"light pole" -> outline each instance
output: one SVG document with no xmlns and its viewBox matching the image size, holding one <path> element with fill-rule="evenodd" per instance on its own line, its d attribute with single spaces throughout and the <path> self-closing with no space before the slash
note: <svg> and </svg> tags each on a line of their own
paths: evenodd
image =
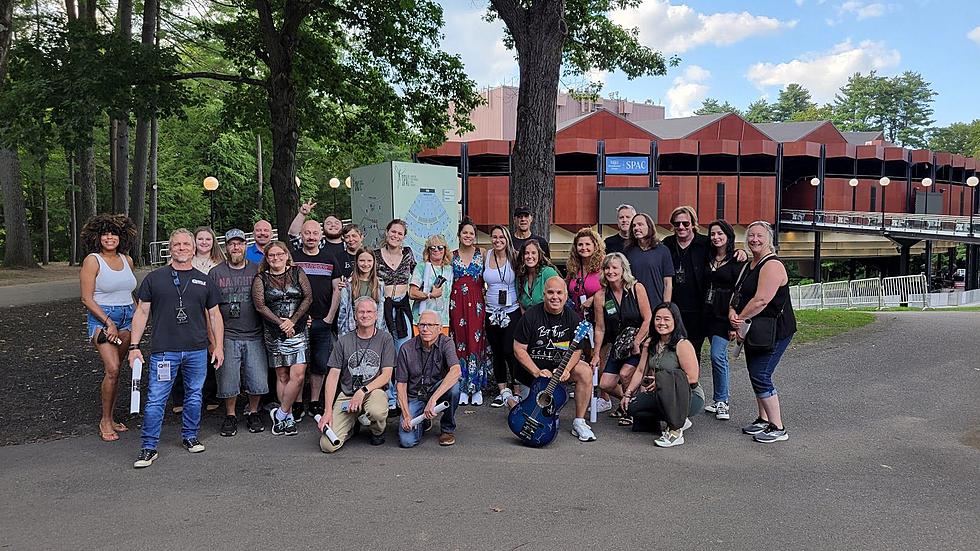
<svg viewBox="0 0 980 551">
<path fill-rule="evenodd" d="M 814 199 L 812 221 L 814 226 L 816 226 L 816 213 L 817 207 L 819 200 L 819 191 L 820 179 L 817 177 L 813 177 L 810 181 L 811 186 L 814 188 Z"/>
<path fill-rule="evenodd" d="M 856 210 L 856 188 L 859 184 L 859 180 L 855 178 L 851 178 L 848 182 L 849 185 L 852 189 L 852 212 Z"/>
<path fill-rule="evenodd" d="M 329 186 L 332 190 L 332 204 L 333 202 L 332 210 L 332 214 L 336 214 L 336 194 L 337 190 L 341 184 L 340 179 L 334 177 L 329 180 Z"/>
<path fill-rule="evenodd" d="M 351 193 L 352 183 L 352 178 L 349 176 L 345 178 L 344 183 L 345 186 L 348 190 L 349 201 L 349 205 L 351 212 L 351 218 L 353 218 L 352 211 Z"/>
<path fill-rule="evenodd" d="M 890 178 L 884 176 L 879 179 L 879 183 L 881 187 L 881 229 L 883 233 L 885 230 L 885 192 L 886 188 L 890 183 Z"/>
<path fill-rule="evenodd" d="M 210 215 L 209 226 L 214 229 L 215 214 L 214 193 L 219 186 L 219 181 L 214 176 L 209 176 L 204 179 L 203 184 L 204 189 L 208 192 L 210 199 Z"/>
<path fill-rule="evenodd" d="M 972 238 L 974 233 L 973 222 L 973 217 L 976 206 L 976 199 L 977 195 L 976 192 L 978 184 L 980 184 L 980 179 L 976 176 L 967 177 L 967 185 L 970 189 L 971 194 L 970 217 L 969 228 L 969 232 Z"/>
</svg>

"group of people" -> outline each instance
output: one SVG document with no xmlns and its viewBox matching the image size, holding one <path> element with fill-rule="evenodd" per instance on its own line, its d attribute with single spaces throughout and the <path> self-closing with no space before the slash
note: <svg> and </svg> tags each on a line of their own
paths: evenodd
<svg viewBox="0 0 980 551">
<path fill-rule="evenodd" d="M 398 417 L 398 445 L 413 448 L 439 415 L 439 445 L 455 444 L 457 406 L 483 404 L 491 379 L 497 385 L 489 407 L 513 407 L 525 398 L 534 379 L 566 366 L 560 380 L 575 382 L 575 412 L 570 433 L 583 442 L 597 440 L 585 418 L 593 398 L 593 375 L 601 372 L 596 410 L 618 418 L 618 424 L 654 434 L 658 447 L 681 445 L 692 416 L 703 408 L 722 420 L 730 419 L 728 350 L 731 340 L 744 341 L 750 377 L 757 399 L 758 418 L 742 430 L 762 443 L 788 439 L 771 375 L 796 330 L 785 269 L 774 253 L 772 228 L 763 221 L 748 225 L 745 250 L 736 250 L 734 230 L 725 220 L 712 221 L 701 235 L 695 209 L 681 206 L 670 215 L 673 234 L 660 241 L 653 218 L 625 204 L 617 208 L 619 233 L 605 239 L 589 227 L 576 232 L 562 275 L 552 261 L 548 239 L 530 233 L 533 219 L 529 208 L 514 209 L 515 232 L 500 224 L 489 229 L 490 248 L 477 245 L 477 225 L 465 218 L 457 227 L 458 249 L 450 251 L 444 235 L 429 235 L 417 263 L 415 251 L 404 245 L 407 223 L 397 219 L 388 223 L 378 248 L 365 248 L 363 230 L 332 215 L 321 222 L 306 219 L 316 204 L 303 203 L 289 228 L 288 241 L 272 240 L 272 225 L 263 220 L 254 224 L 252 245 L 240 228 L 226 232 L 222 251 L 211 228 L 179 229 L 170 234 L 170 263 L 146 275 L 137 291 L 132 259 L 124 254 L 136 233 L 131 221 L 120 215 L 100 215 L 86 223 L 82 236 L 89 251 L 81 273 L 82 300 L 88 311 L 89 336 L 105 364 L 100 435 L 112 441 L 127 427 L 112 417 L 121 362 L 144 362 L 149 382 L 137 468 L 149 466 L 156 458 L 165 406 L 175 385 L 183 389 L 181 442 L 190 453 L 205 451 L 199 437 L 203 392 L 211 392 L 226 407 L 221 436 L 235 436 L 239 422 L 235 407 L 242 392 L 246 397 L 243 416 L 249 432 L 265 431 L 264 401 L 273 435 L 296 435 L 298 423 L 308 414 L 319 424 L 321 450 L 332 454 L 364 427 L 372 445 L 384 444 L 388 418 Z M 558 366 L 581 320 L 592 321 L 595 330 L 574 365 Z M 709 340 L 714 397 L 707 404 L 699 382 L 699 359 L 704 340 Z M 140 345 L 150 321 L 149 361 L 144 361 Z"/>
</svg>

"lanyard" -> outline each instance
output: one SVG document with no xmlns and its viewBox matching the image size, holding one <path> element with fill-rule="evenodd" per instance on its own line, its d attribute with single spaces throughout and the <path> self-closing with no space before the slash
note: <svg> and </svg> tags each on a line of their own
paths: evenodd
<svg viewBox="0 0 980 551">
<path fill-rule="evenodd" d="M 188 286 L 190 282 L 190 278 L 185 282 L 183 288 L 180 287 L 179 277 L 176 270 L 172 269 L 173 282 L 177 290 L 178 298 L 178 307 L 183 307 L 182 297 Z"/>
<path fill-rule="evenodd" d="M 427 354 L 424 350 L 424 346 L 420 339 L 419 346 L 419 352 L 421 367 L 421 388 L 423 392 L 428 391 L 428 385 L 426 380 L 427 368 L 436 351 L 436 348 L 439 344 L 440 338 L 437 336 L 436 343 L 435 341 Z"/>
</svg>

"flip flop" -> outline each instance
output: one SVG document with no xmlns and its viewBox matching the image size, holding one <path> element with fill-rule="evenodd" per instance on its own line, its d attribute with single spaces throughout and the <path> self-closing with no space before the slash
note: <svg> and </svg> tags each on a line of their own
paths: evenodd
<svg viewBox="0 0 980 551">
<path fill-rule="evenodd" d="M 128 427 L 124 424 L 119 422 L 114 422 L 113 425 L 113 429 L 117 432 L 126 432 L 128 431 Z"/>
<path fill-rule="evenodd" d="M 626 415 L 625 415 L 620 418 L 618 422 L 618 426 L 622 426 L 624 427 L 633 425 L 633 421 L 632 416 Z"/>
<path fill-rule="evenodd" d="M 609 414 L 610 419 L 611 418 L 621 418 L 623 415 L 622 411 L 618 408 L 614 408 Z"/>
<path fill-rule="evenodd" d="M 110 442 L 119 440 L 119 436 L 115 431 L 107 433 L 100 431 L 100 438 L 106 442 Z"/>
</svg>

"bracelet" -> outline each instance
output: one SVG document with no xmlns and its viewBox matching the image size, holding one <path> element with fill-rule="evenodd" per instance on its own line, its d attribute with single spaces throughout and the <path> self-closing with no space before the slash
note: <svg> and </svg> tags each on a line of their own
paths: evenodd
<svg viewBox="0 0 980 551">
<path fill-rule="evenodd" d="M 139 345 L 137 344 L 130 344 L 128 348 L 128 350 L 132 351 L 133 350 L 137 350 L 139 349 Z"/>
</svg>

